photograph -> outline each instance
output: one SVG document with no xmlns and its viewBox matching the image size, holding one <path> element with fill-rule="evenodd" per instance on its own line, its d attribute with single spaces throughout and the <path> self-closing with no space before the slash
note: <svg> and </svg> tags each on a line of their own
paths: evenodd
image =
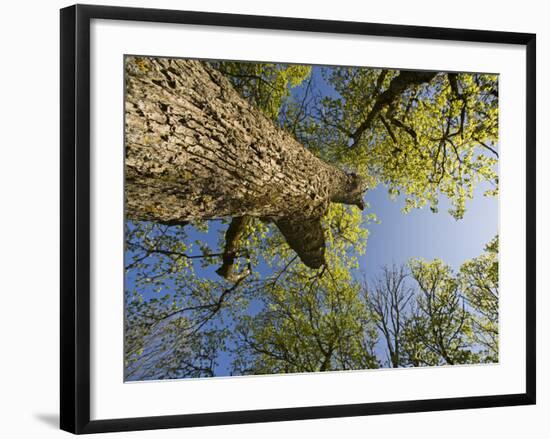
<svg viewBox="0 0 550 439">
<path fill-rule="evenodd" d="M 465 0 L 452 9 L 435 0 L 380 2 L 279 0 L 275 2 L 240 0 L 134 1 L 104 0 L 83 4 L 33 1 L 5 3 L 3 26 L 3 135 L 3 294 L 2 428 L 2 437 L 52 439 L 81 435 L 167 439 L 327 439 L 375 436 L 404 439 L 540 438 L 549 429 L 550 379 L 540 379 L 549 364 L 550 300 L 541 300 L 550 287 L 550 233 L 546 231 L 550 185 L 550 153 L 542 149 L 550 87 L 540 87 L 548 75 L 550 32 L 543 3 Z"/>
<path fill-rule="evenodd" d="M 351 371 L 386 368 L 448 367 L 499 363 L 499 75 L 495 73 L 391 69 L 372 66 L 313 65 L 242 60 L 195 59 L 124 55 L 124 268 L 124 381 L 135 381 Z"/>
</svg>

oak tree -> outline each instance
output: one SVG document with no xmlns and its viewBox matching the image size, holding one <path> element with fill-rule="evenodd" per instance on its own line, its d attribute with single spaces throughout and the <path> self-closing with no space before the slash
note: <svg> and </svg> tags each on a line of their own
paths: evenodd
<svg viewBox="0 0 550 439">
<path fill-rule="evenodd" d="M 339 67 L 321 69 L 330 93 L 314 94 L 315 84 L 311 66 L 262 63 L 210 62 L 142 57 L 126 57 L 126 247 L 127 268 L 126 313 L 126 375 L 128 379 L 214 375 L 223 352 L 233 355 L 235 370 L 244 373 L 377 367 L 382 363 L 375 356 L 377 314 L 359 291 L 357 257 L 365 248 L 371 214 L 365 212 L 364 190 L 385 184 L 391 196 L 406 195 L 405 211 L 428 204 L 435 213 L 441 194 L 451 198 L 455 218 L 460 219 L 477 183 L 484 181 L 494 185 L 487 195 L 497 195 L 498 181 L 494 166 L 497 160 L 498 83 L 495 75 L 419 72 Z M 471 327 L 490 329 L 492 301 L 481 298 L 479 285 L 463 288 L 468 302 L 485 304 Z M 471 285 L 477 271 L 473 262 L 454 283 Z M 441 360 L 424 355 L 423 361 L 436 365 Z M 409 320 L 399 331 L 398 338 L 411 328 Z M 488 362 L 494 353 L 485 337 Z M 217 245 L 203 237 L 217 234 Z M 300 86 L 301 94 L 290 92 Z"/>
</svg>

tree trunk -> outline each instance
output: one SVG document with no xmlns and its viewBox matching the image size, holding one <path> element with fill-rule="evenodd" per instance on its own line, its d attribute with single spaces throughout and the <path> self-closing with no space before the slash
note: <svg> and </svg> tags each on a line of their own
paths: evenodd
<svg viewBox="0 0 550 439">
<path fill-rule="evenodd" d="M 297 234 L 294 225 L 317 221 L 317 228 L 331 201 L 362 206 L 362 194 L 366 188 L 362 180 L 354 174 L 348 174 L 316 157 L 286 132 L 278 128 L 258 110 L 239 95 L 224 76 L 206 63 L 196 61 L 128 56 L 126 61 L 125 140 L 125 179 L 126 213 L 128 219 L 145 220 L 170 224 L 184 224 L 192 220 L 249 216 L 274 221 L 288 240 L 305 239 L 288 236 Z M 289 242 L 308 266 L 320 266 L 325 258 L 319 259 L 319 248 L 309 257 L 306 242 Z M 315 236 L 320 230 L 312 230 Z"/>
</svg>

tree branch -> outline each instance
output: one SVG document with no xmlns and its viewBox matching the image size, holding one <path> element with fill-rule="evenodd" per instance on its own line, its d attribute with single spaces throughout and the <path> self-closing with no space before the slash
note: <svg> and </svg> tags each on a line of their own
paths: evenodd
<svg viewBox="0 0 550 439">
<path fill-rule="evenodd" d="M 216 272 L 220 276 L 228 280 L 235 281 L 242 276 L 248 270 L 246 269 L 241 274 L 234 273 L 234 265 L 241 242 L 242 237 L 250 221 L 250 217 L 244 216 L 242 217 L 237 217 L 233 218 L 225 234 L 225 246 L 222 258 L 223 262 Z M 243 276 L 245 277 L 250 273 L 247 273 Z"/>
<path fill-rule="evenodd" d="M 387 105 L 392 103 L 408 88 L 415 85 L 419 85 L 431 81 L 438 72 L 423 72 L 401 71 L 398 76 L 392 79 L 388 88 L 376 98 L 374 105 L 364 121 L 359 126 L 352 135 L 353 142 L 352 147 L 356 146 L 364 132 L 371 127 L 372 124 L 379 112 Z"/>
</svg>

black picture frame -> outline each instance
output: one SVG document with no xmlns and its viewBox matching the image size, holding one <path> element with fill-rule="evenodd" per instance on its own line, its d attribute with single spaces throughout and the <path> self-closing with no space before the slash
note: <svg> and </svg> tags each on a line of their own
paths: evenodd
<svg viewBox="0 0 550 439">
<path fill-rule="evenodd" d="M 60 116 L 61 128 L 61 350 L 60 425 L 62 429 L 76 434 L 276 421 L 446 410 L 536 404 L 535 300 L 536 268 L 535 234 L 536 190 L 535 186 L 536 134 L 535 110 L 536 78 L 536 34 L 504 32 L 305 19 L 118 7 L 75 5 L 61 10 L 61 111 Z M 456 41 L 512 44 L 526 46 L 526 144 L 527 150 L 526 247 L 526 358 L 525 393 L 422 400 L 225 412 L 117 419 L 90 420 L 90 141 L 90 23 L 92 19 L 122 20 L 279 30 L 285 30 Z"/>
</svg>

